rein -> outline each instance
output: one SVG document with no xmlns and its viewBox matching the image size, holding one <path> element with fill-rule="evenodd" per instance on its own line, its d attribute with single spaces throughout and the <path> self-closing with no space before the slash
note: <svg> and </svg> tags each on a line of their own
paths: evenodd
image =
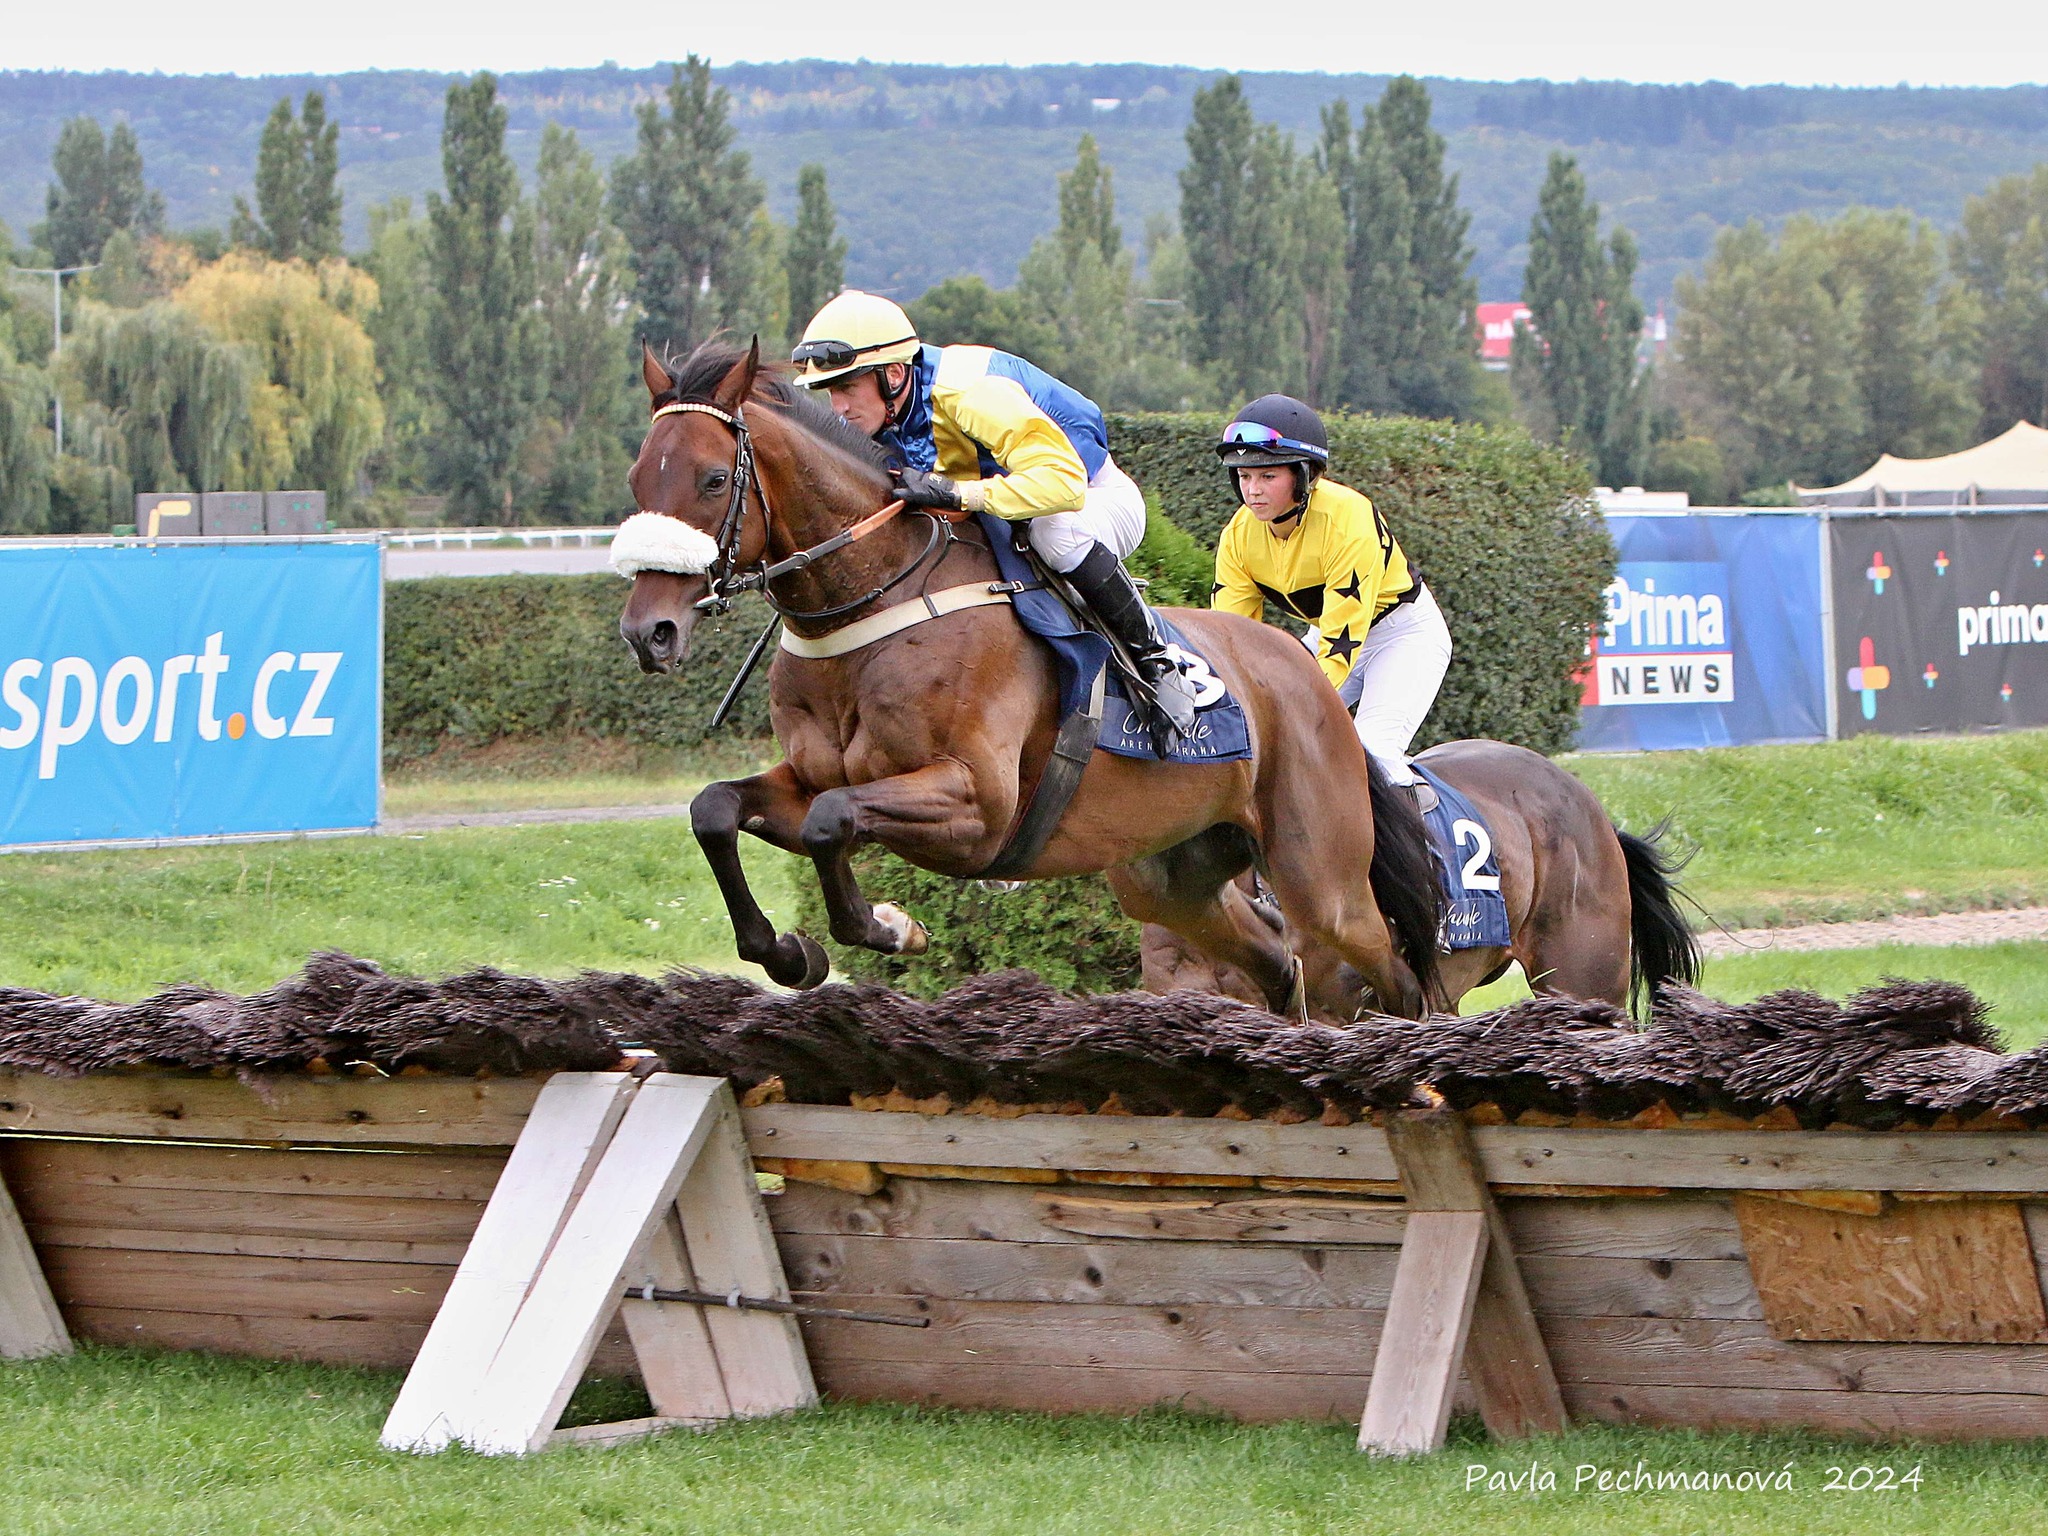
<svg viewBox="0 0 2048 1536">
<path fill-rule="evenodd" d="M 728 614 L 735 595 L 758 590 L 780 619 L 819 624 L 843 617 L 876 601 L 926 566 L 954 537 L 946 520 L 923 508 L 916 509 L 932 526 L 924 547 L 912 561 L 880 585 L 850 601 L 815 610 L 795 610 L 779 600 L 769 584 L 786 575 L 797 573 L 871 535 L 909 508 L 900 498 L 819 543 L 771 564 L 763 557 L 747 569 L 740 569 L 738 549 L 743 535 L 747 493 L 751 487 L 761 507 L 766 531 L 772 539 L 773 513 L 764 484 L 760 484 L 743 405 L 731 413 L 708 402 L 674 401 L 654 409 L 649 423 L 673 414 L 696 413 L 712 416 L 733 431 L 736 442 L 729 500 L 714 541 L 717 552 L 708 569 L 710 593 L 696 603 L 697 610 Z"/>
</svg>

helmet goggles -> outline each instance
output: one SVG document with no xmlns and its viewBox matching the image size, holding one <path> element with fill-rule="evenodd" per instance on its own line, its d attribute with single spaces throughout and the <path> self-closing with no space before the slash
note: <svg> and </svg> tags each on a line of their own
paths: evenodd
<svg viewBox="0 0 2048 1536">
<path fill-rule="evenodd" d="M 798 367 L 826 370 L 843 370 L 853 367 L 864 354 L 916 341 L 916 335 L 910 335 L 889 343 L 866 347 L 857 347 L 849 342 L 833 339 L 809 340 L 800 343 L 791 353 L 791 362 Z"/>
<path fill-rule="evenodd" d="M 1329 461 L 1329 453 L 1326 447 L 1285 436 L 1276 429 L 1254 421 L 1238 420 L 1230 423 L 1225 429 L 1218 451 L 1228 459 L 1233 449 L 1253 449 L 1300 454 L 1324 463 Z"/>
</svg>

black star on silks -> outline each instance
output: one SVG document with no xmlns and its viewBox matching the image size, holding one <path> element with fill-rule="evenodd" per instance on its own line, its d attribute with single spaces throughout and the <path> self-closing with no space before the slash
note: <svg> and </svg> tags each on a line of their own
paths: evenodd
<svg viewBox="0 0 2048 1536">
<path fill-rule="evenodd" d="M 1358 572 L 1355 568 L 1351 576 L 1351 584 L 1347 587 L 1341 587 L 1337 589 L 1338 595 L 1349 600 L 1355 601 L 1359 599 L 1362 593 L 1362 583 Z"/>
<path fill-rule="evenodd" d="M 1361 644 L 1359 640 L 1352 638 L 1347 627 L 1343 632 L 1327 641 L 1328 653 L 1348 665 Z"/>
<path fill-rule="evenodd" d="M 1222 593 L 1225 589 L 1224 584 L 1220 582 L 1217 582 L 1212 585 L 1212 596 Z"/>
</svg>

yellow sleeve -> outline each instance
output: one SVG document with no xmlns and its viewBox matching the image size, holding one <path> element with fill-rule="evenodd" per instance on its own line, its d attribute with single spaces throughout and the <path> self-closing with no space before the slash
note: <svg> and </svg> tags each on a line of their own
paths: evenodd
<svg viewBox="0 0 2048 1536">
<path fill-rule="evenodd" d="M 1341 525 L 1330 529 L 1323 570 L 1324 595 L 1322 612 L 1317 625 L 1321 637 L 1315 654 L 1331 684 L 1341 687 L 1354 665 L 1358 649 L 1376 615 L 1379 591 L 1384 573 L 1383 555 L 1369 509 L 1363 520 L 1348 519 Z"/>
<path fill-rule="evenodd" d="M 1087 492 L 1087 472 L 1078 454 L 1060 426 L 1044 413 L 1015 380 L 983 375 L 955 391 L 948 391 L 934 402 L 967 437 L 980 444 L 1007 473 L 987 481 L 986 511 L 1008 521 L 1081 509 Z"/>
<path fill-rule="evenodd" d="M 1264 597 L 1242 562 L 1240 520 L 1246 515 L 1241 511 L 1226 527 L 1218 545 L 1215 568 L 1215 585 L 1211 597 L 1211 609 L 1234 613 L 1255 620 L 1263 619 Z"/>
</svg>

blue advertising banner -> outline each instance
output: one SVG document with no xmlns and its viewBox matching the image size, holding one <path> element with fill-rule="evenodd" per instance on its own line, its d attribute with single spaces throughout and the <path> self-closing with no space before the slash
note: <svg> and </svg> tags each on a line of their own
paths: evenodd
<svg viewBox="0 0 2048 1536">
<path fill-rule="evenodd" d="M 370 828 L 378 817 L 381 677 L 381 551 L 373 541 L 213 544 L 181 540 L 171 544 L 0 544 L 0 820 L 0 846 L 214 837 Z"/>
<path fill-rule="evenodd" d="M 1822 739 L 1827 735 L 1823 573 L 1817 521 L 1807 516 L 1701 514 L 1686 516 L 1610 516 L 1607 521 L 1621 560 L 1607 595 L 1608 622 L 1595 634 L 1585 676 L 1579 745 L 1586 750 L 1672 749 Z"/>
</svg>

